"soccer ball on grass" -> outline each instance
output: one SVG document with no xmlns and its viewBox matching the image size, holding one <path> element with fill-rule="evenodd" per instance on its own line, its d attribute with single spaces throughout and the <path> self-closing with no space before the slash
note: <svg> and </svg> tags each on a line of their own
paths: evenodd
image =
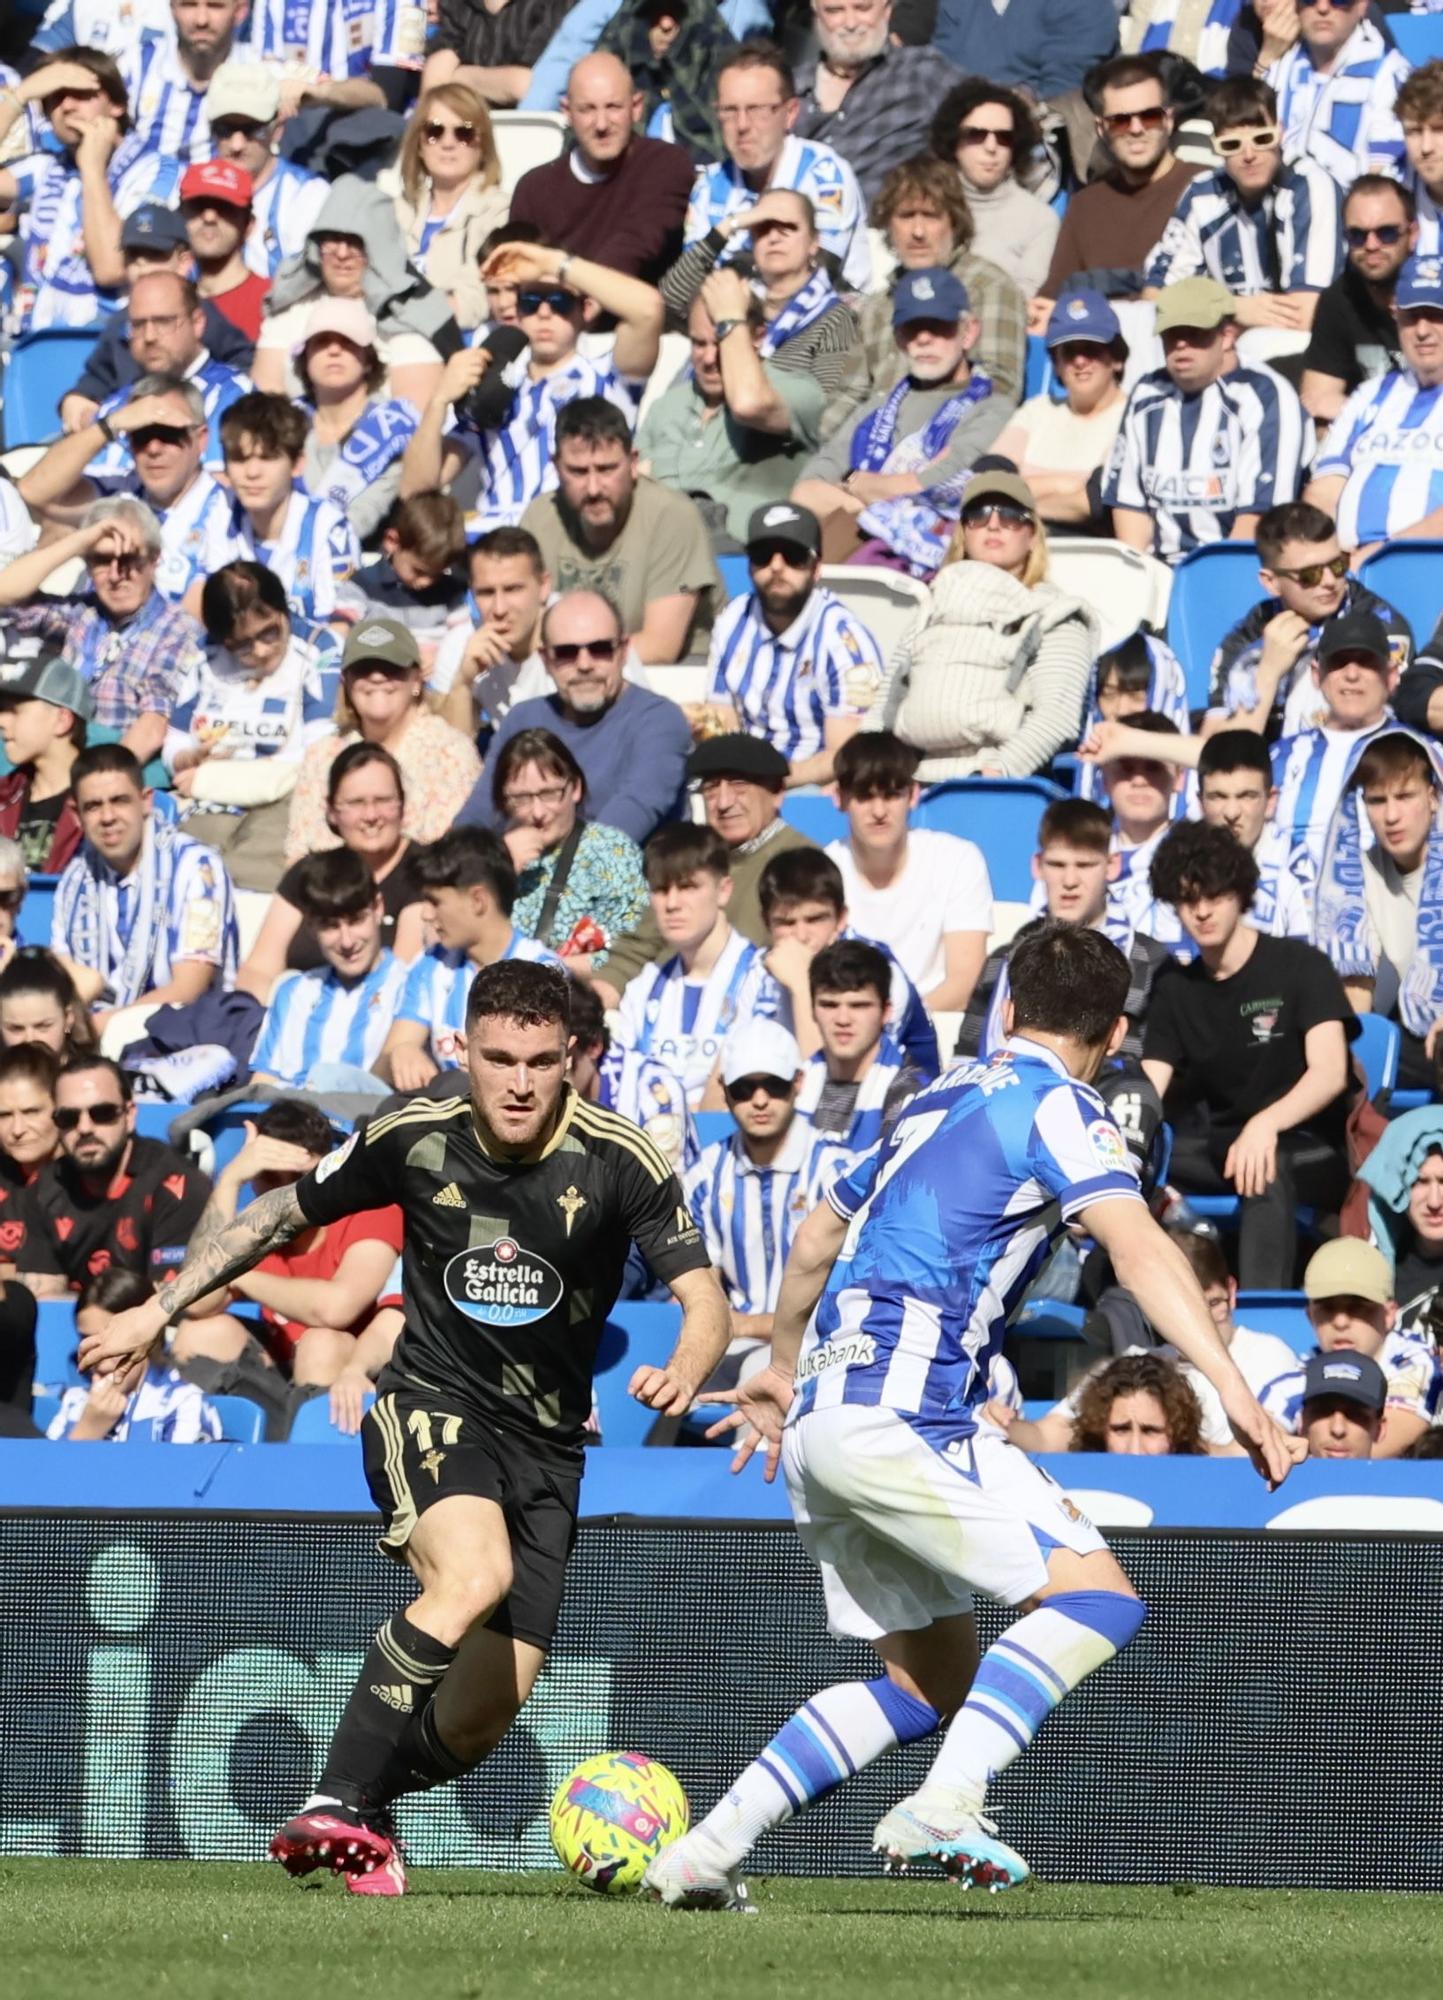
<svg viewBox="0 0 1443 2000">
<path fill-rule="evenodd" d="M 663 1765 L 637 1754 L 606 1752 L 585 1760 L 567 1776 L 554 1794 L 548 1819 L 552 1843 L 560 1862 L 590 1888 L 605 1895 L 635 1892 L 651 1859 L 687 1831 L 690 1816 L 687 1798 L 674 1774 Z"/>
</svg>

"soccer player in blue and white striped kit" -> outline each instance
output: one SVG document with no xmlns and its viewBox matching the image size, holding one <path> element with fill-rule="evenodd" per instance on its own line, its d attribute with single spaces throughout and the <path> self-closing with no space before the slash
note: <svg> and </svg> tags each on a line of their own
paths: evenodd
<svg viewBox="0 0 1443 2000">
<path fill-rule="evenodd" d="M 1014 1762 L 1061 1699 L 1136 1636 L 1146 1612 L 1100 1535 L 1056 1484 L 1006 1441 L 983 1414 L 988 1372 L 1008 1319 L 1063 1225 L 1077 1223 L 1103 1247 L 1151 1323 L 1211 1381 L 1260 1474 L 1276 1486 L 1303 1453 L 1262 1410 L 1221 1342 L 1190 1266 L 1150 1216 L 1121 1134 L 1090 1084 L 1125 1033 L 1126 961 L 1096 930 L 1049 923 L 1013 951 L 1007 1042 L 989 1063 L 958 1065 L 911 1102 L 886 1143 L 837 1183 L 797 1233 L 774 1319 L 771 1365 L 737 1391 L 738 1410 L 717 1428 L 751 1426 L 737 1453 L 738 1466 L 765 1440 L 768 1477 L 782 1464 L 799 1530 L 822 1575 L 831 1630 L 875 1645 L 883 1673 L 822 1691 L 789 1720 L 708 1816 L 649 1866 L 644 1889 L 670 1906 L 746 1908 L 737 1872 L 757 1839 L 896 1745 L 947 1732 L 922 1788 L 884 1816 L 874 1840 L 890 1867 L 931 1860 L 959 1883 L 1005 1889 L 1030 1873 L 984 1812 L 989 1781 Z M 971 1593 L 977 1588 L 1022 1613 L 978 1663 Z"/>
</svg>

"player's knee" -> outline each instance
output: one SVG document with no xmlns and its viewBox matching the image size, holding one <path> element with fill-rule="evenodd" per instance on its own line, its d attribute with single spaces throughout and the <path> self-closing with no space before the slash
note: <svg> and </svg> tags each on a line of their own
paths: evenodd
<svg viewBox="0 0 1443 2000">
<path fill-rule="evenodd" d="M 438 1577 L 427 1585 L 427 1594 L 442 1597 L 450 1608 L 457 1631 L 455 1643 L 474 1625 L 487 1620 L 512 1588 L 512 1567 L 508 1557 L 497 1553 L 457 1568 Z"/>
</svg>

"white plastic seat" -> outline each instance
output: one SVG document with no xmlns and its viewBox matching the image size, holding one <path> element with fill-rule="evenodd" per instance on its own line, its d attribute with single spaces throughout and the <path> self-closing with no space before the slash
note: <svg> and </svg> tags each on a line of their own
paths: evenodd
<svg viewBox="0 0 1443 2000">
<path fill-rule="evenodd" d="M 871 262 L 871 278 L 867 288 L 868 293 L 881 294 L 887 290 L 888 280 L 896 262 L 887 231 L 869 227 L 866 233 Z"/>
<path fill-rule="evenodd" d="M 684 662 L 667 665 L 648 664 L 646 671 L 647 684 L 652 692 L 680 704 L 702 703 L 705 699 L 709 678 L 709 669 L 704 663 Z"/>
<path fill-rule="evenodd" d="M 890 663 L 896 647 L 916 621 L 918 613 L 929 608 L 932 599 L 926 585 L 902 573 L 880 568 L 846 564 L 823 566 L 820 579 L 865 624 L 879 644 L 885 662 Z"/>
<path fill-rule="evenodd" d="M 688 335 L 678 332 L 666 332 L 661 337 L 658 359 L 649 377 L 639 405 L 636 427 L 639 431 L 642 422 L 658 398 L 677 381 L 690 359 L 690 345 Z"/>
<path fill-rule="evenodd" d="M 1120 542 L 1106 539 L 1061 536 L 1048 539 L 1048 580 L 1091 606 L 1099 618 L 1102 650 L 1121 642 L 1143 623 L 1160 630 L 1165 625 L 1167 604 L 1171 591 L 1171 573 L 1164 563 Z"/>
<path fill-rule="evenodd" d="M 501 185 L 509 196 L 523 174 L 558 159 L 564 150 L 568 128 L 560 113 L 535 111 L 493 110 L 491 116 L 501 173 Z"/>
</svg>

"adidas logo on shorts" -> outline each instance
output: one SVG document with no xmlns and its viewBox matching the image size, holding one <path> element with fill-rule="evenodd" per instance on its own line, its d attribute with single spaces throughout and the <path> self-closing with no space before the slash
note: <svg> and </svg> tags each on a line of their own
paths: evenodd
<svg viewBox="0 0 1443 2000">
<path fill-rule="evenodd" d="M 465 1199 L 454 1180 L 434 1195 L 431 1200 L 434 1205 L 456 1208 L 466 1207 Z"/>
<path fill-rule="evenodd" d="M 414 1705 L 414 1688 L 409 1684 L 399 1684 L 381 1685 L 371 1684 L 369 1692 L 391 1709 L 408 1714 L 412 1712 Z"/>
</svg>

